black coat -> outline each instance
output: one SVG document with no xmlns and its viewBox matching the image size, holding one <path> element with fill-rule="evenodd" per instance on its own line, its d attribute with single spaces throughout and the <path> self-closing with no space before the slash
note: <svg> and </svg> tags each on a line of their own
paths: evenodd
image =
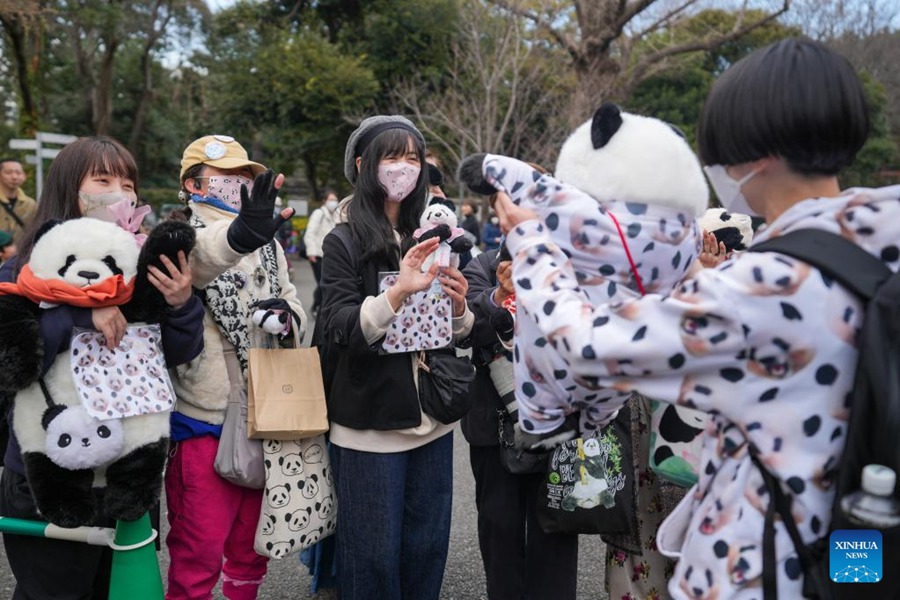
<svg viewBox="0 0 900 600">
<path fill-rule="evenodd" d="M 395 266 L 368 261 L 360 264 L 359 256 L 351 257 L 347 247 L 334 230 L 324 238 L 321 279 L 322 303 L 318 318 L 322 336 L 316 343 L 328 345 L 328 361 L 334 361 L 335 373 L 330 389 L 326 390 L 328 414 L 330 420 L 343 426 L 354 429 L 394 430 L 415 427 L 421 424 L 421 411 L 413 376 L 411 353 L 379 354 L 380 340 L 371 346 L 367 342 L 360 326 L 360 308 L 365 297 L 378 295 L 378 272 L 396 270 Z M 342 224 L 335 228 L 344 227 L 350 235 L 348 225 Z"/>
<path fill-rule="evenodd" d="M 501 400 L 491 380 L 488 365 L 493 358 L 504 351 L 495 331 L 489 320 L 492 313 L 507 310 L 494 306 L 491 297 L 497 286 L 496 269 L 495 265 L 499 251 L 494 250 L 480 254 L 471 260 L 463 271 L 468 282 L 467 303 L 475 318 L 473 329 L 469 339 L 473 353 L 472 360 L 476 368 L 476 377 L 470 388 L 470 392 L 476 396 L 472 410 L 461 420 L 461 429 L 467 441 L 474 446 L 498 446 L 498 429 L 499 425 L 498 410 L 501 406 Z"/>
</svg>

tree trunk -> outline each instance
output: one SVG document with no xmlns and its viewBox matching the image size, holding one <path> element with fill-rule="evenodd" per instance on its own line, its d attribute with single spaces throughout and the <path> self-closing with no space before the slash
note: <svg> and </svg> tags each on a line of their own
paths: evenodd
<svg viewBox="0 0 900 600">
<path fill-rule="evenodd" d="M 110 130 L 112 111 L 112 87 L 114 71 L 114 60 L 118 45 L 118 40 L 106 40 L 107 46 L 102 58 L 97 83 L 93 90 L 93 127 L 96 135 L 107 135 Z"/>
<path fill-rule="evenodd" d="M 10 43 L 21 103 L 19 119 L 19 129 L 22 133 L 30 135 L 37 131 L 38 117 L 37 107 L 32 89 L 34 75 L 29 69 L 30 60 L 27 55 L 26 31 L 22 20 L 13 14 L 8 15 L 0 15 L 0 22 L 5 30 Z"/>
</svg>

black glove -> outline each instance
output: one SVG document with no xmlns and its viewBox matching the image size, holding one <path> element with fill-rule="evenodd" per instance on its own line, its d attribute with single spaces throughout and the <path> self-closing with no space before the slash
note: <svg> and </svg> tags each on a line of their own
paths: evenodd
<svg viewBox="0 0 900 600">
<path fill-rule="evenodd" d="M 279 214 L 273 217 L 278 190 L 274 186 L 275 174 L 271 169 L 255 177 L 252 193 L 248 193 L 246 186 L 241 187 L 241 207 L 238 215 L 229 227 L 227 234 L 227 240 L 230 247 L 237 252 L 245 254 L 262 247 L 271 241 L 278 230 L 287 220 Z"/>
</svg>

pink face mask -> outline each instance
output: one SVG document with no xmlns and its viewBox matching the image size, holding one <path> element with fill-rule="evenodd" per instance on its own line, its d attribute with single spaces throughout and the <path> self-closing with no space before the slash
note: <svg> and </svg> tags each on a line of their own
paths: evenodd
<svg viewBox="0 0 900 600">
<path fill-rule="evenodd" d="M 241 186 L 246 185 L 249 194 L 252 190 L 253 184 L 253 180 L 240 175 L 226 175 L 222 176 L 208 176 L 207 192 L 206 196 L 214 198 L 239 211 L 241 206 Z"/>
<path fill-rule="evenodd" d="M 421 170 L 420 167 L 404 162 L 396 162 L 394 163 L 383 163 L 379 165 L 378 174 L 378 181 L 384 187 L 387 192 L 387 200 L 393 202 L 401 202 L 412 192 L 416 185 Z"/>
</svg>

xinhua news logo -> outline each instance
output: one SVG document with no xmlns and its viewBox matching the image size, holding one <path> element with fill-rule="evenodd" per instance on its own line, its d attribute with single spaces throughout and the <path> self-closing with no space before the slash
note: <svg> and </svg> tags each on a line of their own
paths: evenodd
<svg viewBox="0 0 900 600">
<path fill-rule="evenodd" d="M 830 573 L 832 581 L 836 583 L 878 583 L 883 576 L 882 533 L 876 530 L 835 530 L 830 537 Z"/>
</svg>

